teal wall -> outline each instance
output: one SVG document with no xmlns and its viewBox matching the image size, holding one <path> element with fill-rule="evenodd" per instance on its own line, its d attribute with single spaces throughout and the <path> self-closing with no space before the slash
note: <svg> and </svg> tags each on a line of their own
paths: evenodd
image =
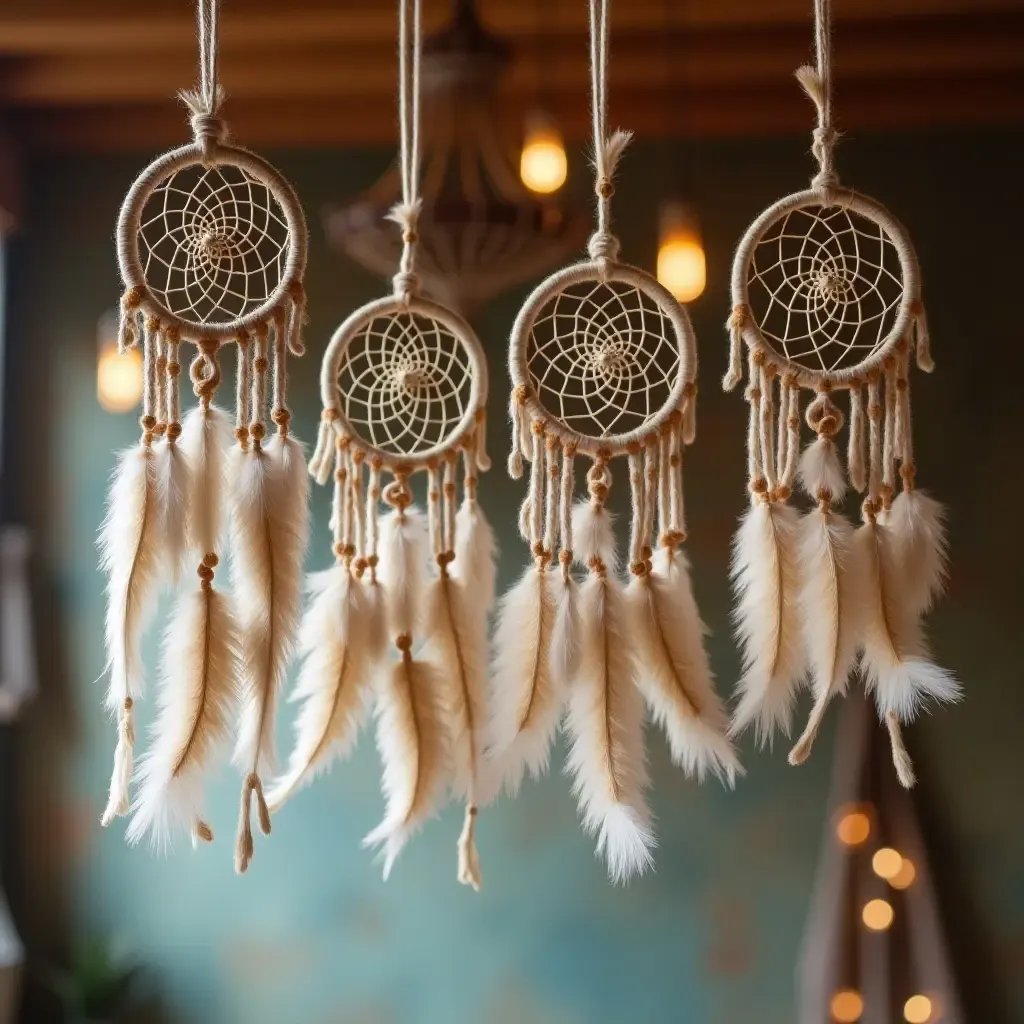
<svg viewBox="0 0 1024 1024">
<path fill-rule="evenodd" d="M 99 829 L 113 735 L 102 709 L 102 584 L 94 549 L 112 451 L 135 441 L 134 418 L 105 416 L 94 399 L 96 320 L 119 295 L 110 235 L 119 201 L 145 156 L 38 161 L 30 167 L 25 229 L 13 247 L 6 483 L 6 513 L 37 530 L 36 580 L 43 691 L 23 730 L 20 786 L 22 877 L 16 900 L 30 946 L 41 953 L 88 934 L 113 933 L 149 964 L 170 1020 L 202 1024 L 607 1024 L 629 1021 L 792 1024 L 794 965 L 821 839 L 830 763 L 831 726 L 809 766 L 791 770 L 783 755 L 743 750 L 749 774 L 733 794 L 688 783 L 670 766 L 661 736 L 650 737 L 654 797 L 661 840 L 656 875 L 613 889 L 578 827 L 567 781 L 559 770 L 481 817 L 479 842 L 487 886 L 479 897 L 456 884 L 454 858 L 460 811 L 452 807 L 408 848 L 387 885 L 358 842 L 382 814 L 377 755 L 367 736 L 353 759 L 283 809 L 245 879 L 232 874 L 231 843 L 239 780 L 225 768 L 210 786 L 210 814 L 221 835 L 214 847 L 161 860 L 124 844 L 121 826 Z M 1022 495 L 1020 203 L 1006 196 L 1024 174 L 1020 134 L 845 139 L 839 153 L 844 177 L 897 210 L 919 245 L 938 370 L 914 392 L 921 482 L 949 504 L 953 552 L 952 592 L 932 620 L 937 652 L 965 681 L 966 703 L 923 720 L 910 737 L 924 777 L 923 806 L 974 1021 L 1024 1020 L 1024 826 L 1020 817 L 1024 738 L 1020 640 L 1023 557 L 1017 522 Z M 731 247 L 753 215 L 775 197 L 802 185 L 811 170 L 804 139 L 699 145 L 686 150 L 688 184 L 701 203 L 710 287 L 693 309 L 702 358 L 698 440 L 686 467 L 692 551 L 698 597 L 711 628 L 713 665 L 724 688 L 735 679 L 738 658 L 729 637 L 726 571 L 730 534 L 744 502 L 743 403 L 720 393 Z M 317 416 L 317 356 L 334 325 L 382 286 L 326 247 L 318 215 L 324 204 L 352 196 L 383 170 L 385 153 L 279 154 L 311 221 L 309 358 L 294 365 L 292 398 L 298 436 L 312 440 Z M 494 371 L 489 431 L 495 464 L 481 495 L 502 542 L 501 580 L 508 584 L 524 559 L 512 525 L 522 489 L 504 477 L 505 338 L 523 292 L 504 296 L 476 319 Z M 616 204 L 625 255 L 651 265 L 657 202 L 684 154 L 640 145 L 626 158 Z M 326 494 L 316 493 L 311 568 L 329 561 Z M 279 723 L 282 747 L 290 742 L 290 708 Z"/>
</svg>

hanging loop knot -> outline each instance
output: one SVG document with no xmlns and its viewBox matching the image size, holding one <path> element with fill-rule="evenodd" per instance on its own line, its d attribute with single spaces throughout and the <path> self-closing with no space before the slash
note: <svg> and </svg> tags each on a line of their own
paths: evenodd
<svg viewBox="0 0 1024 1024">
<path fill-rule="evenodd" d="M 205 339 L 198 342 L 199 352 L 190 365 L 190 376 L 196 396 L 207 403 L 212 399 L 221 381 L 221 372 L 217 356 L 219 344 L 215 339 Z"/>
<path fill-rule="evenodd" d="M 392 283 L 395 296 L 405 304 L 409 304 L 413 298 L 418 295 L 421 283 L 419 276 L 411 271 L 401 271 L 392 278 Z"/>
<path fill-rule="evenodd" d="M 829 439 L 833 438 L 841 430 L 844 423 L 844 417 L 840 410 L 832 401 L 827 391 L 822 391 L 810 405 L 806 412 L 806 422 L 820 437 Z"/>
<path fill-rule="evenodd" d="M 618 257 L 620 249 L 619 241 L 612 233 L 605 230 L 598 230 L 593 233 L 588 242 L 588 254 L 592 260 L 601 265 L 602 272 L 606 272 L 606 264 L 614 262 Z"/>
<path fill-rule="evenodd" d="M 396 473 L 396 478 L 383 489 L 382 497 L 385 503 L 402 513 L 408 508 L 412 501 L 412 496 L 407 483 L 407 479 L 405 474 L 400 475 Z"/>
<path fill-rule="evenodd" d="M 217 147 L 226 140 L 226 126 L 224 120 L 214 113 L 202 112 L 194 112 L 189 119 L 195 141 L 202 151 L 203 163 L 208 164 L 215 161 Z"/>
<path fill-rule="evenodd" d="M 602 508 L 610 490 L 612 480 L 607 461 L 611 454 L 602 448 L 597 454 L 592 465 L 588 470 L 586 476 L 587 487 L 594 507 Z"/>
</svg>

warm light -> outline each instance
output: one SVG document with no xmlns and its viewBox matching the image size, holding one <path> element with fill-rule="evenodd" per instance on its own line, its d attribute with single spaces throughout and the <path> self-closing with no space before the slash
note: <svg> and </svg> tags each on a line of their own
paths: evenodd
<svg viewBox="0 0 1024 1024">
<path fill-rule="evenodd" d="M 832 1020 L 841 1024 L 853 1024 L 861 1019 L 863 1011 L 863 1000 L 859 993 L 853 990 L 844 990 L 836 993 L 831 1000 L 830 1007 Z"/>
<path fill-rule="evenodd" d="M 842 809 L 838 816 L 836 826 L 836 834 L 839 841 L 845 845 L 852 846 L 857 846 L 865 842 L 871 834 L 871 822 L 868 814 L 862 810 L 851 807 Z"/>
<path fill-rule="evenodd" d="M 97 398 L 102 408 L 111 413 L 124 413 L 132 411 L 140 402 L 143 390 L 142 355 L 138 348 L 131 349 L 121 354 L 115 341 L 102 342 L 99 351 L 97 369 Z"/>
<path fill-rule="evenodd" d="M 520 160 L 520 173 L 523 184 L 531 191 L 542 194 L 550 194 L 561 188 L 567 178 L 567 157 L 561 134 L 553 121 L 544 115 L 534 115 L 529 121 Z"/>
<path fill-rule="evenodd" d="M 690 302 L 701 296 L 706 284 L 706 262 L 699 229 L 692 213 L 684 204 L 673 202 L 664 205 L 661 216 L 659 247 L 657 257 L 657 280 L 681 302 Z"/>
<path fill-rule="evenodd" d="M 890 880 L 898 876 L 903 866 L 903 858 L 899 852 L 891 848 L 883 847 L 876 851 L 872 859 L 872 867 L 875 874 L 882 879 Z"/>
<path fill-rule="evenodd" d="M 906 1001 L 904 1008 L 904 1019 L 910 1024 L 929 1024 L 933 1019 L 934 1008 L 933 1001 L 926 996 L 918 994 L 913 996 Z"/>
<path fill-rule="evenodd" d="M 868 902 L 864 907 L 862 913 L 862 920 L 866 927 L 874 931 L 886 931 L 891 925 L 894 918 L 894 911 L 892 905 L 883 899 L 875 899 Z"/>
<path fill-rule="evenodd" d="M 909 887 L 914 881 L 916 877 L 916 870 L 913 863 L 908 858 L 902 858 L 901 866 L 898 872 L 888 879 L 890 885 L 899 890 L 903 890 Z"/>
</svg>

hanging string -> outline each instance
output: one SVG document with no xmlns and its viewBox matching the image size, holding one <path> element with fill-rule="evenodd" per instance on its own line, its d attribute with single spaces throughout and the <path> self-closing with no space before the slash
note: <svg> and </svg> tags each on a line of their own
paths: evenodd
<svg viewBox="0 0 1024 1024">
<path fill-rule="evenodd" d="M 573 444 L 564 444 L 562 450 L 561 482 L 560 495 L 560 561 L 564 577 L 568 579 L 571 569 L 573 549 L 572 508 L 575 481 L 574 464 L 576 449 Z"/>
<path fill-rule="evenodd" d="M 909 367 L 909 352 L 905 343 L 897 357 L 895 445 L 895 454 L 900 461 L 900 473 L 904 490 L 913 490 L 916 472 L 912 441 L 910 402 Z"/>
<path fill-rule="evenodd" d="M 285 397 L 287 386 L 287 315 L 284 309 L 277 309 L 274 314 L 275 335 L 274 340 L 274 374 L 273 378 L 272 419 L 278 429 L 279 436 L 283 438 L 288 435 L 291 415 L 285 404 Z"/>
<path fill-rule="evenodd" d="M 432 459 L 427 465 L 428 483 L 428 533 L 432 554 L 435 559 L 439 559 L 443 552 L 443 545 L 440 502 L 441 498 L 440 471 L 436 459 Z M 438 565 L 444 565 L 440 560 Z"/>
<path fill-rule="evenodd" d="M 774 491 L 776 483 L 775 469 L 777 465 L 773 456 L 774 434 L 774 390 L 773 381 L 777 371 L 771 363 L 763 362 L 760 367 L 759 377 L 760 399 L 760 446 L 762 470 L 769 494 Z"/>
<path fill-rule="evenodd" d="M 763 353 L 753 348 L 749 354 L 749 383 L 746 394 L 750 409 L 748 432 L 748 487 L 753 494 L 762 494 L 766 492 L 767 486 L 764 474 L 761 444 L 761 407 L 762 393 L 760 385 L 761 377 L 760 370 L 764 360 Z"/>
<path fill-rule="evenodd" d="M 376 569 L 378 562 L 379 520 L 380 512 L 382 462 L 379 456 L 373 456 L 370 460 L 370 470 L 366 501 L 366 560 L 371 572 L 371 580 L 376 582 Z"/>
<path fill-rule="evenodd" d="M 142 438 L 143 445 L 148 448 L 152 443 L 156 424 L 157 382 L 156 377 L 157 339 L 150 325 L 151 321 L 147 320 L 143 335 L 143 372 L 144 380 L 143 403 L 143 414 L 139 421 L 143 431 Z"/>
<path fill-rule="evenodd" d="M 816 67 L 804 66 L 797 70 L 796 77 L 817 108 L 818 123 L 813 133 L 812 152 L 819 165 L 819 171 L 812 181 L 813 187 L 827 193 L 839 187 L 839 181 L 834 164 L 834 149 L 838 136 L 833 124 L 832 109 L 831 30 L 831 0 L 814 0 Z"/>
<path fill-rule="evenodd" d="M 161 328 L 159 318 L 150 317 L 150 328 L 155 339 L 156 349 L 155 371 L 156 375 L 156 398 L 154 436 L 159 437 L 164 436 L 167 426 L 166 410 L 167 392 L 166 367 L 167 363 L 165 333 Z"/>
<path fill-rule="evenodd" d="M 338 561 L 350 564 L 353 551 L 352 542 L 352 495 L 349 485 L 350 465 L 348 439 L 339 439 L 336 445 L 335 458 L 333 503 L 331 524 L 334 540 L 334 553 Z"/>
<path fill-rule="evenodd" d="M 868 405 L 867 410 L 869 439 L 868 474 L 868 501 L 874 506 L 878 505 L 882 478 L 882 423 L 883 411 L 879 394 L 879 376 L 877 371 L 873 371 L 868 375 L 867 396 Z"/>
<path fill-rule="evenodd" d="M 267 353 L 268 339 L 268 329 L 264 323 L 256 328 L 254 336 L 252 370 L 251 401 L 249 411 L 251 418 L 248 431 L 255 449 L 259 449 L 265 436 L 265 426 L 264 422 L 268 363 Z"/>
<path fill-rule="evenodd" d="M 457 496 L 455 478 L 458 456 L 457 451 L 451 451 L 446 454 L 443 484 L 443 504 L 442 537 L 443 551 L 448 562 L 454 559 L 455 535 L 456 500 Z"/>
<path fill-rule="evenodd" d="M 639 442 L 633 441 L 628 445 L 628 463 L 632 509 L 632 515 L 629 554 L 630 571 L 635 575 L 642 575 L 646 570 L 646 560 L 644 556 L 645 536 L 645 527 L 647 522 L 644 465 L 642 461 L 642 448 Z"/>
<path fill-rule="evenodd" d="M 788 432 L 784 472 L 780 475 L 779 496 L 786 499 L 791 494 L 799 462 L 800 435 L 801 427 L 800 402 L 800 391 L 795 375 L 785 375 L 784 384 L 788 392 L 787 406 L 788 412 L 786 421 Z"/>
<path fill-rule="evenodd" d="M 402 193 L 401 201 L 393 206 L 387 217 L 402 228 L 403 248 L 398 272 L 393 279 L 394 294 L 407 303 L 418 291 L 420 282 L 415 272 L 415 259 L 418 240 L 418 221 L 421 205 L 419 192 L 420 136 L 420 68 L 421 46 L 421 0 L 399 0 L 399 107 L 400 145 L 399 164 Z"/>
<path fill-rule="evenodd" d="M 533 451 L 530 486 L 528 501 L 528 534 L 532 552 L 539 559 L 543 559 L 545 554 L 543 543 L 543 509 L 542 494 L 544 482 L 544 425 L 539 421 L 534 421 L 531 426 Z"/>
<path fill-rule="evenodd" d="M 223 141 L 226 133 L 225 126 L 218 114 L 224 95 L 218 80 L 218 29 L 220 0 L 197 0 L 197 13 L 199 53 L 199 83 L 195 89 L 184 91 L 179 95 L 190 111 L 190 120 L 196 142 L 202 149 L 204 162 L 211 162 L 217 144 Z"/>
<path fill-rule="evenodd" d="M 546 437 L 546 471 L 547 477 L 545 507 L 544 548 L 549 558 L 553 558 L 559 526 L 558 501 L 560 493 L 560 474 L 558 460 L 560 445 L 557 435 L 551 434 Z"/>
<path fill-rule="evenodd" d="M 642 556 L 647 563 L 651 560 L 656 528 L 656 513 L 658 502 L 659 476 L 659 435 L 653 434 L 647 439 L 644 457 L 645 486 L 644 493 L 644 522 Z"/>
<path fill-rule="evenodd" d="M 588 244 L 588 253 L 592 259 L 603 265 L 616 259 L 619 251 L 619 242 L 611 232 L 611 199 L 614 193 L 613 179 L 619 159 L 632 137 L 632 132 L 617 130 L 609 136 L 607 124 L 607 81 L 609 18 L 611 0 L 590 0 L 591 90 L 596 179 L 595 188 L 597 199 L 597 227 Z"/>
<path fill-rule="evenodd" d="M 181 434 L 179 377 L 180 373 L 179 353 L 180 337 L 176 328 L 169 328 L 165 334 L 166 356 L 165 364 L 166 380 L 165 390 L 166 408 L 166 435 L 169 442 L 174 443 Z"/>
<path fill-rule="evenodd" d="M 361 449 L 353 449 L 350 456 L 350 502 L 352 522 L 352 542 L 356 562 L 355 567 L 357 574 L 361 574 L 365 566 L 366 509 L 362 493 L 363 469 L 365 454 Z"/>
<path fill-rule="evenodd" d="M 786 384 L 784 375 L 778 375 L 779 383 L 779 402 L 776 447 L 776 461 L 775 470 L 777 486 L 783 486 L 787 459 L 788 437 L 788 422 L 790 406 L 790 389 Z"/>
<path fill-rule="evenodd" d="M 248 448 L 250 405 L 250 395 L 252 384 L 252 371 L 249 333 L 242 331 L 236 339 L 237 349 L 236 378 L 236 421 L 235 436 L 243 452 Z"/>
<path fill-rule="evenodd" d="M 884 426 L 883 434 L 882 469 L 882 485 L 881 489 L 882 507 L 887 510 L 890 506 L 895 490 L 896 434 L 895 428 L 896 412 L 896 373 L 895 360 L 890 356 L 885 362 Z"/>
<path fill-rule="evenodd" d="M 867 484 L 867 473 L 864 456 L 865 432 L 862 387 L 858 381 L 850 389 L 850 417 L 848 459 L 848 468 L 851 482 L 857 491 L 863 492 Z"/>
</svg>

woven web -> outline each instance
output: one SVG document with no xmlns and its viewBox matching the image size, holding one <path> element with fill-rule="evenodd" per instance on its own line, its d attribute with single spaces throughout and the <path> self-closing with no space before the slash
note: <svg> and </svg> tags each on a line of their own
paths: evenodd
<svg viewBox="0 0 1024 1024">
<path fill-rule="evenodd" d="M 533 324 L 528 341 L 527 362 L 531 383 L 542 406 L 574 431 L 589 437 L 609 437 L 639 428 L 666 405 L 678 377 L 680 353 L 672 323 L 652 298 L 629 284 L 588 282 L 564 288 L 541 309 Z"/>
<path fill-rule="evenodd" d="M 153 296 L 170 312 L 186 320 L 207 324 L 223 324 L 238 320 L 260 307 L 272 296 L 282 280 L 290 239 L 284 212 L 267 186 L 240 168 L 230 165 L 207 168 L 192 164 L 166 177 L 148 197 L 140 217 L 139 250 L 146 283 Z"/>
<path fill-rule="evenodd" d="M 844 208 L 816 206 L 794 209 L 771 226 L 755 248 L 748 270 L 748 303 L 762 334 L 778 352 L 803 368 L 820 372 L 832 372 L 858 365 L 882 348 L 892 331 L 904 292 L 897 248 L 879 223 Z"/>
<path fill-rule="evenodd" d="M 462 420 L 469 405 L 473 372 L 467 351 L 458 337 L 436 320 L 416 314 L 400 313 L 374 317 L 353 336 L 344 350 L 338 382 L 347 418 L 361 438 L 390 455 L 412 456 L 445 443 Z"/>
</svg>

